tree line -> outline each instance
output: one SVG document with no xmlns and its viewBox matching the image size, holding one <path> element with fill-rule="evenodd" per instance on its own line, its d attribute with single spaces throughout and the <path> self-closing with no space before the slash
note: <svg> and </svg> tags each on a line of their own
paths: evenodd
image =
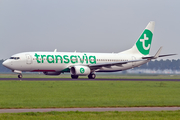
<svg viewBox="0 0 180 120">
<path fill-rule="evenodd" d="M 159 70 L 163 70 L 167 69 L 176 70 L 180 70 L 180 59 L 176 60 L 172 60 L 166 59 L 168 60 L 164 60 L 160 59 L 162 60 L 157 60 L 151 61 L 137 68 L 138 69 L 144 69 Z M 7 73 L 12 71 L 10 70 L 2 65 L 2 64 L 4 61 L 5 60 L 0 60 L 0 73 Z"/>
<path fill-rule="evenodd" d="M 172 60 L 166 59 L 168 60 L 164 60 L 160 59 L 162 60 L 157 60 L 151 61 L 139 67 L 138 69 L 144 69 L 159 70 L 163 70 L 167 69 L 176 70 L 180 70 L 180 59 L 176 60 Z"/>
<path fill-rule="evenodd" d="M 6 73 L 11 72 L 11 70 L 3 66 L 2 64 L 4 61 L 5 60 L 0 60 L 0 73 Z"/>
</svg>

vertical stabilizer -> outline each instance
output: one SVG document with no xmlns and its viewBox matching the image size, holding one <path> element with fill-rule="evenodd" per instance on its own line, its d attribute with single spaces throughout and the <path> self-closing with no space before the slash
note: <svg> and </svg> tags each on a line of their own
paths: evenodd
<svg viewBox="0 0 180 120">
<path fill-rule="evenodd" d="M 122 53 L 137 54 L 148 55 L 150 51 L 152 39 L 154 30 L 155 23 L 156 22 L 152 21 L 150 22 L 149 22 L 142 34 L 141 34 L 139 38 L 131 49 L 125 51 Z"/>
</svg>

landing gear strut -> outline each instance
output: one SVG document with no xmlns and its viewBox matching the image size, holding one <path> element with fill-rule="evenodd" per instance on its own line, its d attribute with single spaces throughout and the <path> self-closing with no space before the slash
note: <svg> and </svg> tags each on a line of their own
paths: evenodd
<svg viewBox="0 0 180 120">
<path fill-rule="evenodd" d="M 71 75 L 71 78 L 74 79 L 78 79 L 78 75 Z"/>
<path fill-rule="evenodd" d="M 19 74 L 18 77 L 19 78 L 21 79 L 22 78 L 22 74 Z"/>
<path fill-rule="evenodd" d="M 95 79 L 96 75 L 94 73 L 90 73 L 88 76 L 89 79 Z"/>
</svg>

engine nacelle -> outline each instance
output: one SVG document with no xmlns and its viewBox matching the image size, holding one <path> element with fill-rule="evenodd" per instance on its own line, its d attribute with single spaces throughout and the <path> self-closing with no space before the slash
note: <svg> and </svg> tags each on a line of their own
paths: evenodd
<svg viewBox="0 0 180 120">
<path fill-rule="evenodd" d="M 62 73 L 58 71 L 59 72 L 42 72 L 46 75 L 60 75 Z"/>
<path fill-rule="evenodd" d="M 70 71 L 72 75 L 89 75 L 91 71 L 89 67 L 85 66 L 75 66 L 71 67 Z"/>
</svg>

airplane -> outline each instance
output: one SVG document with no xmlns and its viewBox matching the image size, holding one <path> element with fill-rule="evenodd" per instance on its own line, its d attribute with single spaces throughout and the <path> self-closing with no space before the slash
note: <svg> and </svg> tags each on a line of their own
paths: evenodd
<svg viewBox="0 0 180 120">
<path fill-rule="evenodd" d="M 148 62 L 153 59 L 158 59 L 156 58 L 174 55 L 176 55 L 177 54 L 172 54 L 160 55 L 160 53 L 162 49 L 162 47 L 160 47 L 160 48 L 154 56 L 150 56 L 149 54 L 154 30 L 155 23 L 154 21 L 150 21 L 132 48 L 129 49 L 122 52 L 116 53 L 100 53 L 74 52 L 57 52 L 57 49 L 54 50 L 54 52 L 26 52 L 20 53 L 13 55 L 2 63 L 4 66 L 12 70 L 12 72 L 16 73 L 18 74 L 18 78 L 22 78 L 22 72 L 42 72 L 46 75 L 59 75 L 62 73 L 66 72 L 70 72 L 71 74 L 71 78 L 74 79 L 78 79 L 79 76 L 88 76 L 89 79 L 95 79 L 96 75 L 95 73 L 98 72 L 112 72 L 121 71 L 129 69 L 140 66 Z"/>
</svg>

